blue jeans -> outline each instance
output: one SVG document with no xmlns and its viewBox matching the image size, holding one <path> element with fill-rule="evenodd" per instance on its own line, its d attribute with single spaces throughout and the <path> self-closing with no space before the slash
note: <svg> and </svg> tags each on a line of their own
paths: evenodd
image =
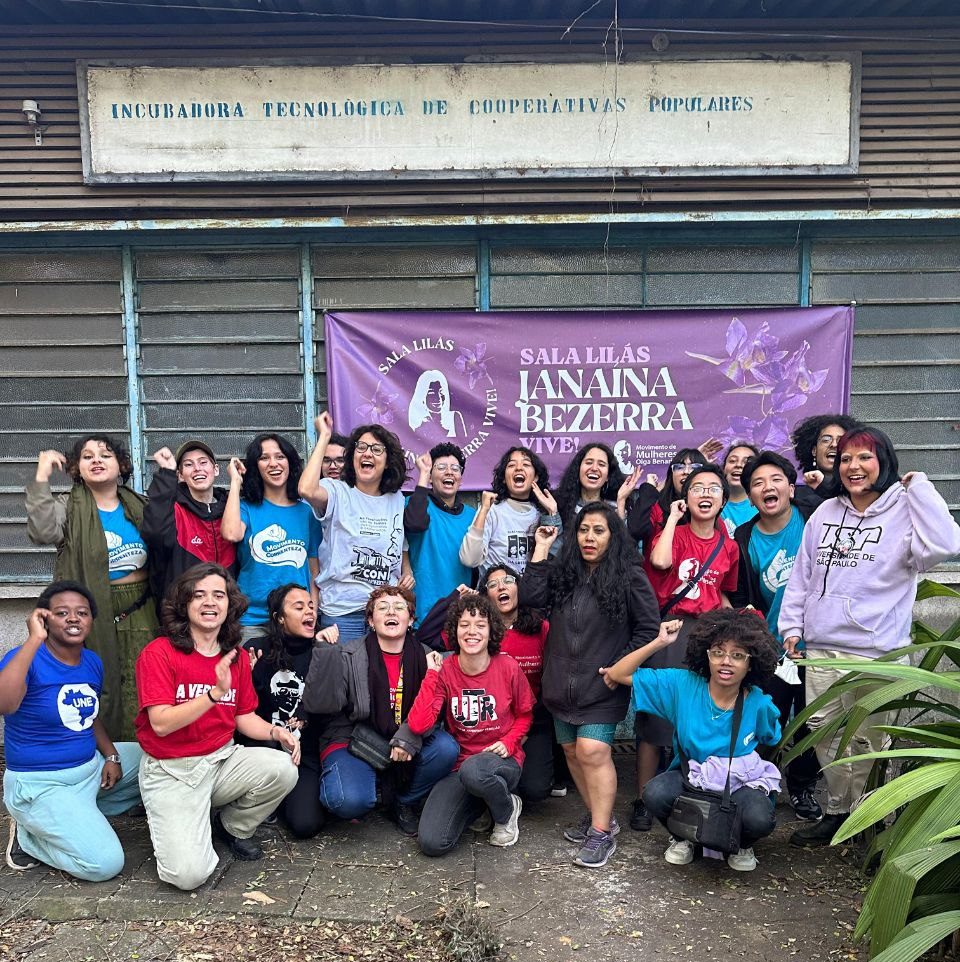
<svg viewBox="0 0 960 962">
<path fill-rule="evenodd" d="M 335 624 L 340 628 L 338 643 L 342 645 L 364 636 L 369 631 L 364 610 L 360 610 L 339 615 L 332 616 L 321 612 L 320 617 L 319 628 L 322 629 Z"/>
<path fill-rule="evenodd" d="M 358 818 L 372 810 L 376 803 L 376 771 L 367 763 L 351 754 L 346 747 L 330 753 L 321 763 L 319 795 L 323 805 L 332 814 L 346 820 Z M 428 794 L 434 785 L 451 771 L 459 754 L 459 745 L 446 731 L 438 730 L 423 741 L 422 749 L 412 762 L 414 769 L 408 789 L 396 796 L 398 803 L 412 806 Z"/>
<path fill-rule="evenodd" d="M 124 864 L 123 848 L 106 817 L 120 814 L 140 801 L 138 774 L 142 751 L 136 743 L 118 742 L 115 746 L 121 759 L 122 777 L 110 790 L 102 790 L 99 785 L 105 758 L 97 751 L 90 761 L 75 767 L 56 771 L 24 772 L 5 771 L 3 782 L 4 801 L 11 816 L 16 820 L 19 843 L 24 851 L 44 863 L 80 879 L 91 881 L 105 881 L 119 874 Z"/>
<path fill-rule="evenodd" d="M 769 795 L 758 789 L 742 788 L 732 793 L 731 798 L 736 802 L 741 814 L 741 848 L 751 848 L 756 841 L 771 834 L 776 826 L 775 808 L 776 793 Z M 648 782 L 643 793 L 643 800 L 647 811 L 665 825 L 676 799 L 684 790 L 682 774 L 678 769 L 673 769 L 656 776 Z"/>
</svg>

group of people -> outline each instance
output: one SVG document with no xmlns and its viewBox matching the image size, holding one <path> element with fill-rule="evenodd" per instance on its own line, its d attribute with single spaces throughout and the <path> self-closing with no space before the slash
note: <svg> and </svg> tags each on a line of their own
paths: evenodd
<svg viewBox="0 0 960 962">
<path fill-rule="evenodd" d="M 742 817 L 740 844 L 726 859 L 739 872 L 755 868 L 754 843 L 772 831 L 782 773 L 772 762 L 786 721 L 841 674 L 820 665 L 805 673 L 801 659 L 871 658 L 907 645 L 917 574 L 960 552 L 960 529 L 926 476 L 901 470 L 885 434 L 837 413 L 804 420 L 793 435 L 804 484 L 783 454 L 736 442 L 724 452 L 714 440 L 675 453 L 663 481 L 638 469 L 626 476 L 607 444 L 582 445 L 554 490 L 541 458 L 521 445 L 504 451 L 475 510 L 460 495 L 466 455 L 447 440 L 416 459 L 416 486 L 406 497 L 407 463 L 398 438 L 380 424 L 362 425 L 344 437 L 326 412 L 316 418 L 317 442 L 306 463 L 282 434 L 262 433 L 227 467 L 229 489 L 217 488 L 218 457 L 201 439 L 158 451 L 147 496 L 130 490 L 131 458 L 106 434 L 81 438 L 68 454 L 44 450 L 26 492 L 30 537 L 58 547 L 55 577 L 28 620 L 27 640 L 0 660 L 0 712 L 6 715 L 4 797 L 11 819 L 6 861 L 20 871 L 44 862 L 82 879 L 108 879 L 123 867 L 123 851 L 106 817 L 143 804 L 161 879 L 185 890 L 198 887 L 215 871 L 214 836 L 242 860 L 261 857 L 257 826 L 278 816 L 298 839 L 314 837 L 330 819 L 361 819 L 377 805 L 431 857 L 451 851 L 469 827 L 502 848 L 518 842 L 522 809 L 573 783 L 583 803 L 583 815 L 564 832 L 577 866 L 600 868 L 616 850 L 614 736 L 631 703 L 636 712 L 637 794 L 628 822 L 638 832 L 669 822 L 676 798 L 691 787 L 720 791 L 728 784 Z M 835 740 L 798 756 L 783 773 L 793 811 L 809 823 L 790 838 L 797 845 L 826 845 L 864 788 L 863 764 L 823 767 L 838 754 Z M 878 747 L 886 719 L 871 719 L 845 749 L 848 756 Z M 679 866 L 695 858 L 693 841 L 672 834 L 664 859 Z M 54 495 L 49 481 L 59 467 L 74 477 L 69 493 Z M 831 700 L 808 723 L 827 726 L 845 706 Z M 825 813 L 813 793 L 821 772 L 827 784 Z"/>
</svg>

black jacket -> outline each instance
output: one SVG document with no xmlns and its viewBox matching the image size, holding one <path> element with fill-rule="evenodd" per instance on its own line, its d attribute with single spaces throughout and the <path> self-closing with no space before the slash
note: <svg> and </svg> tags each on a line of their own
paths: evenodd
<svg viewBox="0 0 960 962">
<path fill-rule="evenodd" d="M 558 607 L 549 612 L 550 627 L 545 651 L 542 690 L 543 703 L 555 717 L 574 725 L 619 722 L 624 718 L 631 693 L 625 685 L 612 692 L 604 682 L 598 668 L 610 666 L 627 653 L 654 639 L 659 632 L 660 620 L 656 598 L 638 556 L 629 573 L 626 620 L 612 626 L 599 609 L 589 584 L 581 585 Z M 529 563 L 519 584 L 519 604 L 546 610 L 550 605 L 551 584 L 557 561 L 552 560 Z"/>
<path fill-rule="evenodd" d="M 148 560 L 152 593 L 159 603 L 164 597 L 167 587 L 183 572 L 200 562 L 216 562 L 236 574 L 236 545 L 225 540 L 219 532 L 228 492 L 214 488 L 214 501 L 209 505 L 196 501 L 190 494 L 186 484 L 177 482 L 176 473 L 171 469 L 159 468 L 155 472 L 147 493 L 149 500 L 145 508 L 140 531 L 148 550 Z"/>
<path fill-rule="evenodd" d="M 759 581 L 759 574 L 754 568 L 750 558 L 749 547 L 750 538 L 760 516 L 755 516 L 735 529 L 734 539 L 739 549 L 739 564 L 737 589 L 729 596 L 733 608 L 743 608 L 749 605 L 766 615 L 769 609 L 760 590 Z M 812 505 L 808 499 L 801 501 L 795 498 L 791 503 L 798 509 L 805 523 L 822 501 L 818 498 Z M 802 490 L 808 490 L 815 495 L 812 489 L 796 488 L 797 494 Z"/>
</svg>

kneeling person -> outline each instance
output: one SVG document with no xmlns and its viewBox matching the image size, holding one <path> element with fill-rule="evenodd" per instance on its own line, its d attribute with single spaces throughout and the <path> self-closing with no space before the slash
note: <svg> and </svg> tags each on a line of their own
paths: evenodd
<svg viewBox="0 0 960 962">
<path fill-rule="evenodd" d="M 104 881 L 120 873 L 125 859 L 120 842 L 105 816 L 121 814 L 139 801 L 137 774 L 141 753 L 136 743 L 113 743 L 98 716 L 104 671 L 100 656 L 84 647 L 98 610 L 89 589 L 74 581 L 57 581 L 43 592 L 28 620 L 28 638 L 24 644 L 7 653 L 0 664 L 0 712 L 6 716 L 5 737 L 6 770 L 3 781 L 4 800 L 11 817 L 6 863 L 18 872 L 44 863 L 86 881 Z"/>
<path fill-rule="evenodd" d="M 145 753 L 140 770 L 140 782 L 160 879 L 187 891 L 198 887 L 213 873 L 218 860 L 211 841 L 210 807 L 218 810 L 213 822 L 218 834 L 238 859 L 255 860 L 264 854 L 253 836 L 257 827 L 296 785 L 300 746 L 292 732 L 259 718 L 249 659 L 240 651 L 241 629 L 239 620 L 247 604 L 229 573 L 219 565 L 207 563 L 190 568 L 172 584 L 162 608 L 163 636 L 152 641 L 137 658 L 136 673 L 140 709 L 136 721 L 137 736 Z M 233 744 L 234 731 L 258 741 L 275 741 L 292 754 Z"/>
</svg>

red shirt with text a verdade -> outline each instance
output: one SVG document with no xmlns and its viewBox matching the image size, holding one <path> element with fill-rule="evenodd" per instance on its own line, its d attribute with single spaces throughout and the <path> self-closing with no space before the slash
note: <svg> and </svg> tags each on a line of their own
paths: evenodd
<svg viewBox="0 0 960 962">
<path fill-rule="evenodd" d="M 216 666 L 222 655 L 205 656 L 196 651 L 185 653 L 175 648 L 167 637 L 159 637 L 146 646 L 137 659 L 135 670 L 139 705 L 135 726 L 138 741 L 143 751 L 155 758 L 166 759 L 208 755 L 230 742 L 234 734 L 236 716 L 255 712 L 259 702 L 253 686 L 249 661 L 245 652 L 239 650 L 231 666 L 231 688 L 217 705 L 213 705 L 199 718 L 183 728 L 164 736 L 157 735 L 150 723 L 146 709 L 158 705 L 179 705 L 203 695 L 216 685 Z"/>
</svg>

